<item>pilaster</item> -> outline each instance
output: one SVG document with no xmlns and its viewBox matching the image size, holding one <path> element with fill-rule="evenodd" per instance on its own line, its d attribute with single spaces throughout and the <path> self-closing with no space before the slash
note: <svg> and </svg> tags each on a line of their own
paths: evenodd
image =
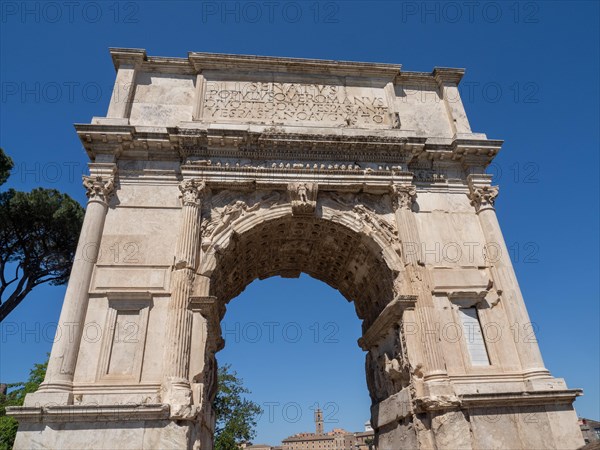
<svg viewBox="0 0 600 450">
<path fill-rule="evenodd" d="M 402 183 L 392 185 L 391 189 L 393 206 L 397 222 L 398 234 L 403 250 L 403 257 L 408 278 L 409 294 L 415 294 L 418 298 L 415 313 L 422 356 L 424 374 L 424 381 L 444 380 L 448 379 L 443 357 L 440 352 L 440 347 L 438 341 L 439 337 L 435 327 L 439 324 L 436 316 L 433 299 L 431 292 L 431 285 L 430 274 L 414 249 L 420 247 L 420 240 L 416 221 L 412 208 L 417 192 L 415 186 L 406 180 Z"/>
</svg>

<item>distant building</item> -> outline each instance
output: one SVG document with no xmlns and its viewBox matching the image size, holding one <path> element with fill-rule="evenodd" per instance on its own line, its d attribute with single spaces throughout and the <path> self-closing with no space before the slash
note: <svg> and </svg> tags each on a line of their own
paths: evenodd
<svg viewBox="0 0 600 450">
<path fill-rule="evenodd" d="M 600 442 L 600 422 L 589 419 L 583 418 L 579 418 L 579 423 L 580 427 L 584 440 L 586 444 L 597 442 Z"/>
<path fill-rule="evenodd" d="M 282 450 L 282 447 L 278 446 L 272 446 L 268 444 L 255 444 L 243 443 L 245 444 L 241 444 L 240 449 L 247 450 Z"/>
<path fill-rule="evenodd" d="M 347 450 L 351 449 L 362 450 L 369 450 L 369 446 L 373 441 L 374 433 L 368 422 L 365 426 L 365 431 L 361 432 L 350 432 L 339 428 L 335 428 L 331 431 L 326 433 L 324 432 L 322 411 L 318 408 L 315 413 L 315 433 L 299 433 L 282 440 L 282 450 Z"/>
<path fill-rule="evenodd" d="M 246 444 L 242 444 L 240 448 L 244 450 L 273 450 L 273 448 L 275 448 L 270 445 L 266 444 L 249 444 L 251 445 Z"/>
</svg>

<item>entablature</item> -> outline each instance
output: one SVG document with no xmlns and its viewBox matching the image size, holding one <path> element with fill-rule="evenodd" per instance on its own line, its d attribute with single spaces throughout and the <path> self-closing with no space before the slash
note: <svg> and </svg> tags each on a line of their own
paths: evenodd
<svg viewBox="0 0 600 450">
<path fill-rule="evenodd" d="M 140 160 L 177 160 L 184 162 L 212 158 L 230 158 L 254 161 L 270 161 L 270 167 L 301 169 L 338 169 L 342 166 L 347 171 L 369 169 L 364 163 L 380 163 L 384 166 L 370 169 L 403 170 L 412 165 L 448 163 L 461 166 L 467 173 L 473 168 L 485 168 L 499 151 L 503 141 L 483 139 L 461 139 L 447 140 L 377 133 L 359 135 L 314 133 L 309 128 L 303 132 L 290 133 L 272 128 L 236 129 L 214 126 L 203 128 L 152 128 L 121 125 L 109 125 L 79 124 L 75 126 L 80 139 L 90 158 L 95 161 L 99 156 L 101 160 L 135 159 Z"/>
</svg>

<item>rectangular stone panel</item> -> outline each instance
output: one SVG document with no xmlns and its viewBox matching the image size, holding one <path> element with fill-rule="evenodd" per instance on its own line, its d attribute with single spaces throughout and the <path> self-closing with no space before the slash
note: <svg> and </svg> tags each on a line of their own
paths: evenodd
<svg viewBox="0 0 600 450">
<path fill-rule="evenodd" d="M 405 82 L 394 86 L 397 105 L 403 130 L 411 130 L 414 134 L 441 137 L 451 137 L 453 134 L 444 102 L 440 95 L 438 87 L 432 83 L 411 83 Z"/>
<path fill-rule="evenodd" d="M 173 208 L 151 208 L 119 207 L 109 211 L 105 224 L 105 232 L 102 238 L 98 260 L 98 265 L 149 266 L 171 265 L 176 243 L 177 235 L 171 231 L 179 226 L 180 216 L 180 210 Z M 178 202 L 178 193 L 170 186 L 165 188 Z M 96 244 L 89 242 L 90 250 L 88 255 Z"/>
<path fill-rule="evenodd" d="M 490 281 L 489 277 L 485 270 L 483 270 L 472 268 L 467 269 L 451 268 L 438 268 L 432 270 L 434 285 L 435 289 L 440 290 L 457 290 L 461 289 L 465 291 L 473 290 L 474 291 L 481 291 L 486 289 Z"/>
<path fill-rule="evenodd" d="M 109 306 L 102 339 L 102 349 L 98 366 L 98 379 L 106 381 L 140 381 L 141 371 L 145 348 L 149 309 L 151 305 L 151 295 L 147 292 L 122 292 L 120 293 L 109 293 Z"/>
<path fill-rule="evenodd" d="M 146 289 L 163 291 L 167 289 L 168 277 L 166 268 L 148 267 L 125 267 L 116 265 L 111 267 L 96 266 L 92 284 L 92 290 L 121 289 Z"/>
<path fill-rule="evenodd" d="M 472 365 L 475 366 L 487 366 L 490 364 L 485 342 L 483 336 L 476 308 L 459 308 L 458 312 L 463 328 L 463 334 Z"/>
<path fill-rule="evenodd" d="M 417 251 L 422 260 L 428 265 L 436 267 L 481 267 L 486 265 L 485 257 L 485 241 L 478 218 L 475 214 L 460 213 L 450 214 L 439 211 L 416 214 L 415 217 L 419 230 L 420 241 L 412 251 Z"/>
<path fill-rule="evenodd" d="M 111 352 L 107 370 L 107 375 L 132 375 L 134 360 L 140 355 L 136 355 L 139 339 L 138 332 L 140 328 L 140 316 L 138 311 L 125 310 L 117 312 L 113 335 Z"/>
<path fill-rule="evenodd" d="M 201 119 L 205 121 L 300 125 L 305 126 L 344 126 L 358 128 L 390 128 L 391 121 L 389 104 L 384 90 L 387 81 L 374 79 L 365 80 L 346 77 L 295 77 L 289 74 L 279 74 L 273 73 L 256 75 L 251 79 L 239 74 L 234 77 L 226 77 L 221 74 L 204 73 L 206 78 L 202 95 Z"/>
<path fill-rule="evenodd" d="M 172 74 L 149 73 L 143 72 L 136 75 L 136 83 L 130 116 L 130 123 L 138 125 L 155 126 L 175 126 L 181 121 L 190 121 L 192 116 L 195 89 L 194 85 L 195 77 L 191 76 Z"/>
</svg>

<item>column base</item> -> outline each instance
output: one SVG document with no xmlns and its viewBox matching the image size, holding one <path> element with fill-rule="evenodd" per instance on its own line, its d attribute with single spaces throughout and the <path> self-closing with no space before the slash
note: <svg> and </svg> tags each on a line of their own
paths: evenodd
<svg viewBox="0 0 600 450">
<path fill-rule="evenodd" d="M 170 418 L 176 420 L 195 420 L 200 410 L 199 406 L 194 405 L 193 393 L 190 384 L 187 380 L 179 378 L 168 378 L 163 384 L 161 388 L 161 396 L 162 402 L 170 406 Z"/>
<path fill-rule="evenodd" d="M 73 404 L 72 383 L 47 383 L 43 382 L 38 390 L 32 393 L 27 394 L 24 401 L 24 406 L 27 407 L 64 406 Z"/>
</svg>

